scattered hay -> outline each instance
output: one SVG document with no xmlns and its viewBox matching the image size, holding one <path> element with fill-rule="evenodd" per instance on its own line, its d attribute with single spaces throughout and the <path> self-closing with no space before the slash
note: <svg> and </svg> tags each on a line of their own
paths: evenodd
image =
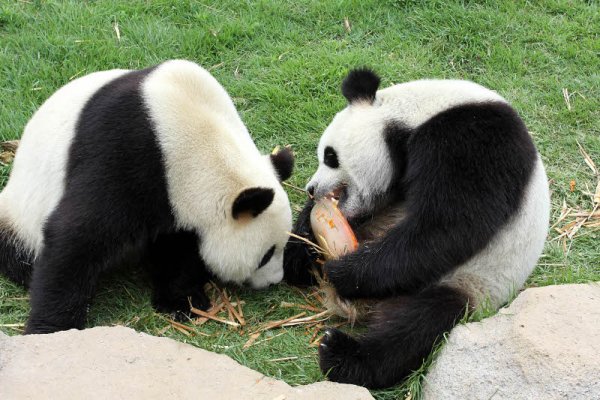
<svg viewBox="0 0 600 400">
<path fill-rule="evenodd" d="M 25 324 L 23 323 L 9 323 L 5 324 L 0 324 L 0 327 L 17 328 L 24 328 L 25 326 Z"/>
<path fill-rule="evenodd" d="M 269 341 L 275 338 L 283 335 L 288 333 L 284 331 L 276 335 L 274 335 L 265 339 L 259 340 L 261 341 L 256 341 L 256 340 L 262 333 L 263 332 L 258 332 L 250 335 L 250 339 L 247 341 L 243 347 L 243 351 L 250 347 L 254 345 L 255 345 Z"/>
<path fill-rule="evenodd" d="M 71 81 L 78 77 L 87 70 L 84 68 L 77 72 L 73 75 L 68 78 L 68 81 Z"/>
<path fill-rule="evenodd" d="M 261 332 L 256 332 L 251 334 L 250 333 L 250 337 L 248 340 L 244 345 L 242 349 L 245 350 L 250 347 L 251 347 L 261 334 Z"/>
<path fill-rule="evenodd" d="M 345 29 L 347 33 L 351 33 L 351 24 L 348 18 L 346 17 L 345 17 L 343 22 L 344 28 Z"/>
<path fill-rule="evenodd" d="M 115 32 L 116 36 L 118 42 L 121 42 L 121 35 L 119 25 L 117 21 L 116 22 L 116 18 L 115 21 L 113 23 L 113 28 Z"/>
<path fill-rule="evenodd" d="M 215 290 L 219 293 L 224 305 L 227 309 L 231 320 L 231 316 L 235 317 L 241 326 L 245 326 L 246 323 L 243 317 L 243 312 L 240 304 L 238 300 L 237 306 L 240 308 L 238 309 L 235 308 L 230 301 L 227 295 L 226 289 L 220 290 L 217 286 L 213 284 Z"/>
<path fill-rule="evenodd" d="M 288 361 L 295 360 L 299 358 L 299 356 L 291 356 L 289 357 L 285 357 L 273 359 L 267 360 L 269 362 L 275 362 Z"/>
<path fill-rule="evenodd" d="M 188 337 L 199 335 L 209 337 L 213 336 L 199 330 L 202 325 L 208 322 L 222 324 L 239 331 L 240 335 L 247 335 L 247 339 L 241 349 L 245 351 L 253 346 L 270 341 L 280 336 L 287 334 L 285 330 L 275 335 L 269 336 L 261 340 L 258 339 L 267 331 L 294 326 L 305 326 L 309 347 L 316 347 L 321 337 L 319 334 L 325 326 L 324 324 L 333 315 L 323 305 L 324 300 L 317 289 L 307 294 L 297 288 L 293 288 L 301 294 L 305 301 L 296 303 L 282 302 L 279 306 L 274 305 L 263 315 L 265 316 L 278 309 L 296 309 L 302 311 L 288 318 L 264 322 L 254 326 L 245 319 L 243 307 L 246 303 L 237 296 L 229 293 L 226 288 L 221 288 L 212 282 L 205 286 L 205 290 L 211 301 L 212 306 L 209 310 L 205 311 L 194 308 L 190 301 L 190 312 L 197 318 L 191 318 L 189 323 L 183 323 L 161 316 L 169 324 L 155 332 L 161 337 L 168 329 L 173 329 Z M 339 326 L 347 322 L 342 322 Z M 277 359 L 276 361 L 285 361 Z"/>
<path fill-rule="evenodd" d="M 563 97 L 568 110 L 571 111 L 572 108 L 570 100 L 571 94 L 570 95 L 567 88 L 563 88 L 562 91 Z"/>
<path fill-rule="evenodd" d="M 208 312 L 205 312 L 192 306 L 190 310 L 192 313 L 205 318 L 218 322 L 235 327 L 239 327 L 241 325 L 240 324 L 236 322 L 231 320 L 231 313 L 230 315 L 230 319 L 226 319 L 215 316 Z"/>
<path fill-rule="evenodd" d="M 277 328 L 284 326 L 284 324 L 306 315 L 306 311 L 301 313 L 285 319 L 273 321 L 271 321 L 265 324 L 256 331 L 259 332 Z"/>
<path fill-rule="evenodd" d="M 550 241 L 560 241 L 565 255 L 568 253 L 571 243 L 582 232 L 582 228 L 586 228 L 588 231 L 600 228 L 600 174 L 596 164 L 579 142 L 577 142 L 578 147 L 585 163 L 590 169 L 594 175 L 597 181 L 595 191 L 592 193 L 588 191 L 581 192 L 590 196 L 592 206 L 591 210 L 580 207 L 568 207 L 565 198 L 563 201 L 561 212 L 555 223 L 550 228 L 559 234 Z M 570 191 L 574 192 L 576 185 L 575 181 L 570 181 Z"/>
<path fill-rule="evenodd" d="M 177 322 L 170 319 L 166 320 L 171 324 L 173 328 L 177 330 L 183 334 L 189 337 L 190 336 L 194 333 L 193 329 L 183 324 Z"/>
</svg>

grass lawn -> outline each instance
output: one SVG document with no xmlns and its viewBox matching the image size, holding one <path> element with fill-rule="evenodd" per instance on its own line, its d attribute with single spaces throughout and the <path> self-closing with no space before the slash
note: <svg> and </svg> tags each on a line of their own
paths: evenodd
<svg viewBox="0 0 600 400">
<path fill-rule="evenodd" d="M 552 191 L 552 223 L 558 222 L 563 208 L 591 211 L 598 178 L 584 160 L 578 142 L 600 169 L 600 8 L 596 1 L 391 1 L 185 1 L 4 1 L 0 6 L 0 140 L 17 139 L 30 116 L 49 95 L 71 79 L 93 71 L 115 68 L 143 68 L 174 57 L 194 60 L 209 69 L 230 93 L 261 150 L 268 153 L 277 144 L 292 144 L 297 154 L 296 171 L 290 182 L 303 187 L 317 166 L 315 150 L 321 132 L 345 102 L 339 91 L 340 82 L 350 67 L 370 65 L 383 77 L 382 87 L 404 81 L 426 77 L 471 79 L 498 91 L 516 107 L 529 127 L 546 164 Z M 322 380 L 315 347 L 308 347 L 311 331 L 302 326 L 264 332 L 258 340 L 274 337 L 243 350 L 250 329 L 235 330 L 212 321 L 192 329 L 202 333 L 190 337 L 170 327 L 150 306 L 148 285 L 141 273 L 130 271 L 106 277 L 92 307 L 88 326 L 122 324 L 147 333 L 164 335 L 233 357 L 243 364 L 291 384 L 304 384 Z M 554 230 L 528 286 L 600 281 L 600 229 L 583 225 L 571 239 Z M 299 291 L 282 285 L 266 292 L 230 289 L 245 302 L 244 313 L 250 327 L 297 314 L 302 310 L 280 307 L 281 302 L 305 303 Z M 28 312 L 27 292 L 0 277 L 0 331 L 18 335 L 18 325 L 25 322 Z M 417 397 L 420 372 L 409 383 L 389 390 L 372 392 L 379 399 L 404 398 L 412 386 L 413 397 Z M 290 198 L 296 210 L 304 200 L 303 194 L 290 190 Z M 8 176 L 10 165 L 1 167 L 2 186 Z M 556 225 L 563 227 L 576 218 L 570 214 Z"/>
</svg>

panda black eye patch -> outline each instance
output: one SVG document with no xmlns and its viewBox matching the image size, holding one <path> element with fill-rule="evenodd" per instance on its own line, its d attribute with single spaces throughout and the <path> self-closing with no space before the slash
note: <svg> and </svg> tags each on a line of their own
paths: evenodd
<svg viewBox="0 0 600 400">
<path fill-rule="evenodd" d="M 336 151 L 331 147 L 327 146 L 324 151 L 324 164 L 328 166 L 329 167 L 334 169 L 339 167 L 339 163 Z"/>
<path fill-rule="evenodd" d="M 258 268 L 256 269 L 259 269 L 268 263 L 272 257 L 274 253 L 276 247 L 274 244 L 265 254 L 260 262 Z"/>
</svg>

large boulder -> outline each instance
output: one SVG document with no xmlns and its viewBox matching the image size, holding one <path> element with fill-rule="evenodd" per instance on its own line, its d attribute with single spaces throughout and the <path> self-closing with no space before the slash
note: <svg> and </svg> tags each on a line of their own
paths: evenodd
<svg viewBox="0 0 600 400">
<path fill-rule="evenodd" d="M 527 289 L 518 296 L 509 307 L 500 310 L 497 315 L 477 323 L 470 323 L 456 327 L 450 335 L 447 343 L 427 375 L 424 390 L 424 399 L 571 399 L 600 399 L 600 286 L 596 284 L 578 284 Z"/>
<path fill-rule="evenodd" d="M 0 399 L 221 399 L 264 399 L 269 400 L 316 399 L 373 399 L 367 390 L 357 386 L 324 382 L 304 386 L 292 387 L 282 381 L 275 380 L 243 366 L 226 356 L 207 351 L 166 338 L 153 337 L 124 327 L 98 327 L 81 331 L 74 330 L 47 335 L 38 335 L 9 337 L 0 333 Z"/>
</svg>

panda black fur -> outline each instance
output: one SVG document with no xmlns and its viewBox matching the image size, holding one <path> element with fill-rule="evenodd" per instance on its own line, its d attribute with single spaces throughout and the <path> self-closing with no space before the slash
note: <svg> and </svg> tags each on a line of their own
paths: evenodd
<svg viewBox="0 0 600 400">
<path fill-rule="evenodd" d="M 65 85 L 47 100 L 34 115 L 25 128 L 8 183 L 0 195 L 0 273 L 30 288 L 31 312 L 26 329 L 26 333 L 44 333 L 84 326 L 87 305 L 95 290 L 99 275 L 110 268 L 126 263 L 142 263 L 148 266 L 154 287 L 153 304 L 159 311 L 174 312 L 189 310 L 188 295 L 196 307 L 205 309 L 210 305 L 202 287 L 212 275 L 239 284 L 247 282 L 256 288 L 279 282 L 283 276 L 283 251 L 291 224 L 291 211 L 287 197 L 279 182 L 291 174 L 294 159 L 288 149 L 268 157 L 260 154 L 225 90 L 208 72 L 192 62 L 172 60 L 151 68 L 137 71 L 115 70 L 93 73 Z"/>
<path fill-rule="evenodd" d="M 352 337 L 336 329 L 327 330 L 319 348 L 321 370 L 332 380 L 379 388 L 396 384 L 419 367 L 443 333 L 449 331 L 464 314 L 485 303 L 497 308 L 505 303 L 524 283 L 542 252 L 548 229 L 549 213 L 549 191 L 544 167 L 522 120 L 501 96 L 472 82 L 453 80 L 422 80 L 397 85 L 378 91 L 379 78 L 369 70 L 357 70 L 350 73 L 343 83 L 342 91 L 349 103 L 333 120 L 322 136 L 318 147 L 319 167 L 306 188 L 317 199 L 331 192 L 340 192 L 340 209 L 358 232 L 390 209 L 400 209 L 405 215 L 381 237 L 362 243 L 357 251 L 322 266 L 325 274 L 340 296 L 347 299 L 380 299 L 370 317 L 368 333 L 359 337 Z M 286 249 L 284 268 L 287 282 L 299 284 L 312 283 L 307 268 L 315 259 L 302 243 L 290 241 Z M 312 239 L 309 215 L 314 200 L 309 200 L 295 224 L 296 233 Z"/>
</svg>

